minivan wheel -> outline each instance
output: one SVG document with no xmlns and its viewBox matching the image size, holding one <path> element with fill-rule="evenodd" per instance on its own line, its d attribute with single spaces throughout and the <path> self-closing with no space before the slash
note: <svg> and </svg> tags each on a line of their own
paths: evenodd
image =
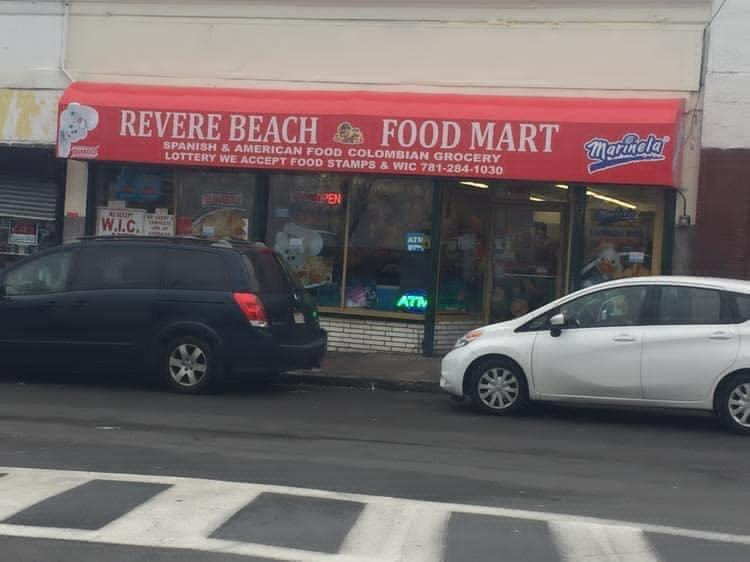
<svg viewBox="0 0 750 562">
<path fill-rule="evenodd" d="M 190 336 L 184 336 L 173 339 L 166 347 L 163 356 L 163 376 L 167 384 L 176 391 L 186 393 L 193 393 L 203 391 L 213 383 L 216 373 L 217 367 L 212 348 L 208 343 L 201 339 Z"/>
<path fill-rule="evenodd" d="M 717 408 L 719 415 L 726 426 L 737 433 L 750 434 L 750 374 L 742 374 L 733 377 L 723 384 L 719 392 Z"/>
<path fill-rule="evenodd" d="M 475 408 L 483 412 L 499 415 L 506 415 L 514 413 L 523 408 L 528 403 L 528 386 L 524 375 L 518 367 L 512 362 L 498 358 L 492 358 L 481 362 L 471 369 L 468 393 Z"/>
</svg>

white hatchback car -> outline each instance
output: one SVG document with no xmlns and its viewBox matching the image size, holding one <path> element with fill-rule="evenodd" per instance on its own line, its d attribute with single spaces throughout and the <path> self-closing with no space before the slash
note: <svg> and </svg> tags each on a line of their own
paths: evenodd
<svg viewBox="0 0 750 562">
<path fill-rule="evenodd" d="M 457 397 L 469 397 L 481 411 L 499 414 L 515 412 L 531 401 L 570 401 L 639 406 L 669 407 L 713 411 L 732 429 L 750 435 L 750 281 L 693 277 L 642 277 L 605 283 L 573 293 L 514 320 L 487 326 L 465 334 L 441 363 L 441 388 Z"/>
</svg>

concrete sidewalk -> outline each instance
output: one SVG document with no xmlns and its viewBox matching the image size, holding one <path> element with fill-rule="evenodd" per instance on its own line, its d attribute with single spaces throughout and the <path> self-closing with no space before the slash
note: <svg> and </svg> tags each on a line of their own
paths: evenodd
<svg viewBox="0 0 750 562">
<path fill-rule="evenodd" d="M 439 391 L 440 364 L 441 357 L 425 357 L 417 355 L 392 353 L 364 353 L 328 352 L 321 368 L 309 371 L 295 371 L 282 376 L 282 382 L 323 385 L 344 386 L 430 392 Z"/>
</svg>

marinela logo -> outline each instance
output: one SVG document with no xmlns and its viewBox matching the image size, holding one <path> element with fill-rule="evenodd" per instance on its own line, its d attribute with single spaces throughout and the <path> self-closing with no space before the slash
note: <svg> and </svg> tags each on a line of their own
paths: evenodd
<svg viewBox="0 0 750 562">
<path fill-rule="evenodd" d="M 601 171 L 630 164 L 647 161 L 662 161 L 666 159 L 664 152 L 667 144 L 671 141 L 669 136 L 659 137 L 650 133 L 645 139 L 634 133 L 627 133 L 621 140 L 612 141 L 601 138 L 593 138 L 584 145 L 588 158 L 593 162 L 588 165 L 588 170 L 591 174 Z"/>
</svg>

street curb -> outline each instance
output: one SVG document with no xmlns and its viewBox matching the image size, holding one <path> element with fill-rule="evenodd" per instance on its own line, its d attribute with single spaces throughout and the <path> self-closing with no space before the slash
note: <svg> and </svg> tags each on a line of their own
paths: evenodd
<svg viewBox="0 0 750 562">
<path fill-rule="evenodd" d="M 327 386 L 361 388 L 373 390 L 410 391 L 416 392 L 435 393 L 441 392 L 438 382 L 393 380 L 376 377 L 348 376 L 339 376 L 314 373 L 292 373 L 281 374 L 277 380 L 280 384 L 307 384 L 321 386 Z"/>
</svg>

